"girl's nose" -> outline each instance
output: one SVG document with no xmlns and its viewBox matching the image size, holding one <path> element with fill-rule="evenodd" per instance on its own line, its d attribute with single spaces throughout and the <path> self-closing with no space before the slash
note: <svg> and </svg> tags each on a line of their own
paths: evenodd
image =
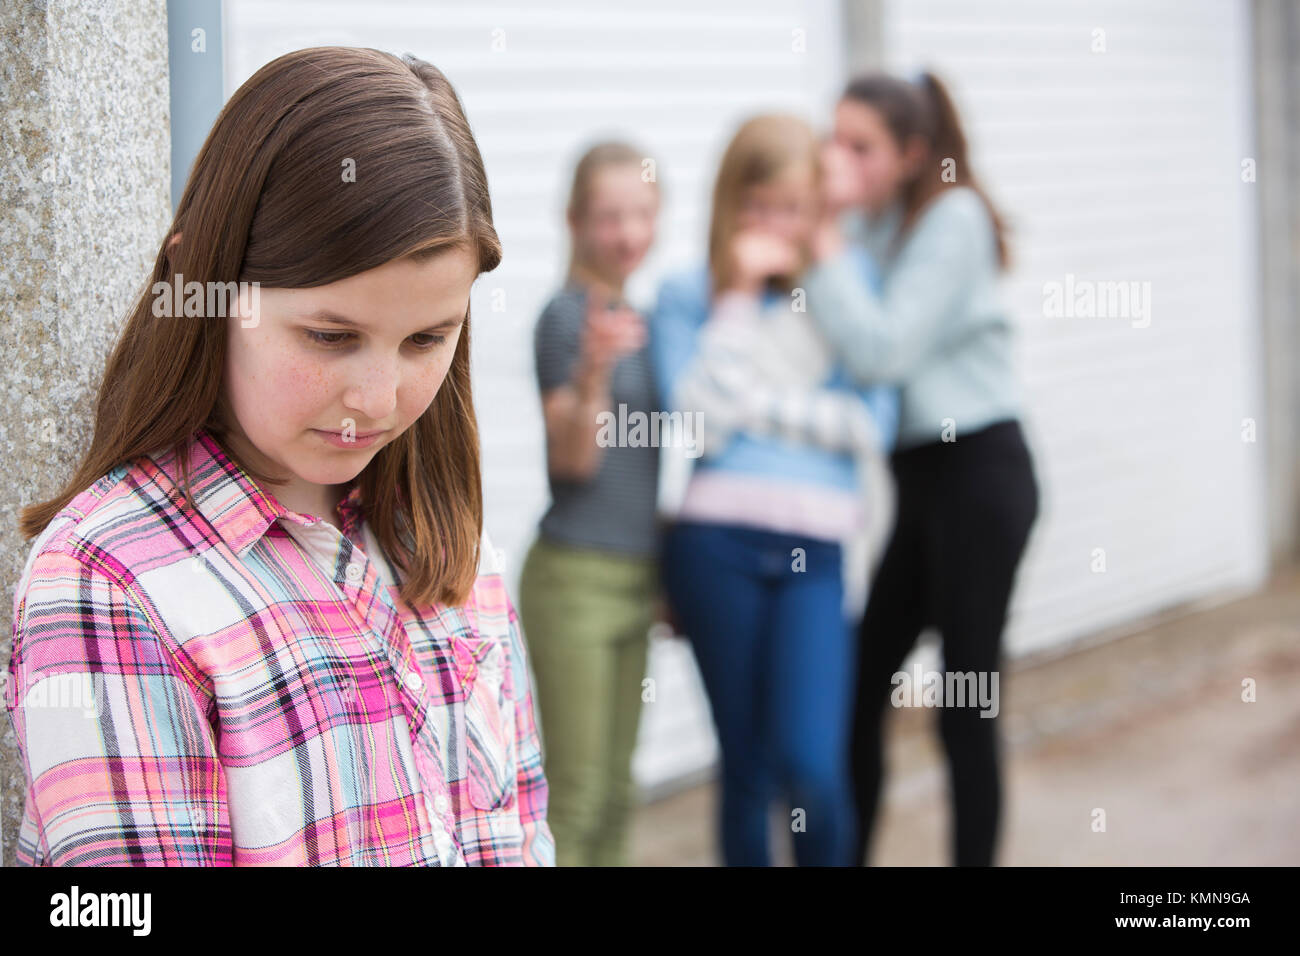
<svg viewBox="0 0 1300 956">
<path fill-rule="evenodd" d="M 350 388 L 344 400 L 347 406 L 360 412 L 371 422 L 389 421 L 396 406 L 396 393 L 398 389 L 400 376 L 396 364 L 389 362 L 378 366 L 372 365 L 363 371 L 360 379 Z"/>
</svg>

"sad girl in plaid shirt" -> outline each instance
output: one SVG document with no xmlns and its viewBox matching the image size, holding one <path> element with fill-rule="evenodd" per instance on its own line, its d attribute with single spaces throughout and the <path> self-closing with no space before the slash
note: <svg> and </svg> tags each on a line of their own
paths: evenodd
<svg viewBox="0 0 1300 956">
<path fill-rule="evenodd" d="M 109 361 L 98 399 L 93 441 L 74 475 L 57 497 L 24 510 L 21 529 L 35 541 L 16 595 L 8 705 L 28 779 L 19 862 L 50 865 L 552 865 L 555 857 L 525 645 L 494 550 L 483 531 L 479 452 L 470 381 L 469 297 L 473 280 L 501 260 L 483 166 L 457 96 L 443 74 L 426 62 L 365 49 L 317 48 L 290 53 L 263 67 L 231 97 L 202 148 L 152 274 Z M 212 290 L 237 284 L 238 301 L 214 314 Z"/>
</svg>

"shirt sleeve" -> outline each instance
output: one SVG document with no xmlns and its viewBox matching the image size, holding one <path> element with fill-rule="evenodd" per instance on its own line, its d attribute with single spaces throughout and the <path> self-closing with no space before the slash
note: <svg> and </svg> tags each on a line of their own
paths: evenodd
<svg viewBox="0 0 1300 956">
<path fill-rule="evenodd" d="M 870 411 L 878 433 L 881 451 L 887 453 L 895 447 L 898 433 L 901 406 L 897 387 L 876 385 L 862 388 L 861 393 Z"/>
<path fill-rule="evenodd" d="M 559 296 L 551 301 L 539 317 L 534 330 L 534 344 L 535 366 L 539 390 L 543 393 L 571 382 L 581 345 L 581 337 L 585 316 L 585 297 L 577 294 Z"/>
<path fill-rule="evenodd" d="M 533 682 L 522 627 L 505 585 L 503 555 L 495 547 L 485 529 L 482 540 L 479 573 L 485 596 L 486 607 L 498 621 L 502 615 L 506 623 L 508 665 L 513 688 L 517 794 L 516 805 L 522 831 L 521 862 L 526 866 L 554 866 L 556 859 L 555 843 L 547 821 L 549 791 L 544 772 L 541 738 L 534 708 Z M 485 608 L 480 606 L 478 613 L 485 614 Z"/>
<path fill-rule="evenodd" d="M 837 452 L 880 453 L 883 449 L 882 438 L 863 398 L 855 392 L 835 389 L 818 389 L 807 392 L 779 392 L 768 395 L 762 418 L 756 424 L 756 430 L 801 443 Z"/>
<path fill-rule="evenodd" d="M 674 403 L 677 380 L 694 357 L 699 329 L 707 314 L 708 300 L 707 283 L 702 283 L 701 289 L 693 289 L 686 277 L 676 277 L 665 281 L 661 286 L 649 322 L 649 348 L 655 388 L 661 402 L 668 411 L 680 410 Z"/>
<path fill-rule="evenodd" d="M 902 380 L 949 337 L 961 333 L 962 305 L 982 275 L 995 271 L 992 227 L 979 196 L 967 190 L 955 190 L 937 199 L 920 218 L 890 269 L 883 295 L 872 290 L 852 248 L 811 268 L 804 278 L 810 311 L 830 342 L 840 351 L 846 370 L 861 382 L 894 382 Z"/>
<path fill-rule="evenodd" d="M 44 552 L 33 561 L 27 588 L 16 606 L 9 676 L 13 692 L 8 704 L 27 780 L 26 803 L 19 845 L 20 862 L 36 865 L 233 865 L 233 850 L 225 780 L 208 714 L 210 699 L 195 676 L 181 676 L 185 668 L 160 633 L 125 569 L 100 569 L 62 552 Z"/>
<path fill-rule="evenodd" d="M 698 339 L 697 351 L 677 378 L 673 407 L 700 413 L 702 454 L 707 457 L 721 451 L 735 432 L 742 430 L 838 452 L 879 452 L 883 441 L 863 397 L 855 390 L 817 387 L 809 388 L 770 384 L 757 368 L 747 348 L 763 335 L 757 301 L 745 295 L 721 295 Z"/>
<path fill-rule="evenodd" d="M 548 784 L 544 775 L 540 736 L 534 710 L 534 700 L 526 650 L 516 610 L 507 596 L 511 663 L 514 673 L 515 686 L 524 688 L 522 694 L 516 693 L 515 733 L 518 757 L 517 804 L 523 832 L 522 859 L 525 866 L 556 866 L 556 849 L 554 839 L 547 822 Z"/>
<path fill-rule="evenodd" d="M 668 404 L 670 408 L 699 416 L 698 440 L 703 457 L 715 456 L 724 449 L 734 433 L 762 417 L 768 397 L 756 376 L 745 347 L 755 333 L 755 314 L 749 302 L 738 296 L 723 296 L 718 301 L 701 329 L 693 334 L 691 353 L 679 369 L 675 370 Z"/>
</svg>

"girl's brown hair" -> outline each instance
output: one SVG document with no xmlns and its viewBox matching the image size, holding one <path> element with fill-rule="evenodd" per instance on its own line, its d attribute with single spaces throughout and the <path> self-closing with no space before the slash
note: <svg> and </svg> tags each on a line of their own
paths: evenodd
<svg viewBox="0 0 1300 956">
<path fill-rule="evenodd" d="M 107 363 L 97 399 L 93 440 L 72 477 L 53 499 L 24 508 L 19 525 L 26 539 L 38 535 L 70 500 L 119 464 L 169 449 L 180 455 L 185 504 L 195 508 L 184 449 L 199 428 L 209 429 L 233 460 L 222 390 L 229 319 L 155 318 L 150 290 L 180 273 L 186 282 L 256 282 L 268 287 L 303 288 L 329 284 L 407 256 L 421 262 L 457 246 L 474 252 L 480 272 L 493 270 L 501 259 L 483 164 L 460 101 L 444 74 L 427 62 L 371 49 L 318 47 L 288 53 L 261 67 L 226 103 L 199 153 L 150 277 Z M 383 548 L 403 571 L 402 598 L 411 605 L 465 602 L 476 578 L 482 529 L 482 499 L 478 437 L 470 384 L 470 318 L 468 313 L 447 375 L 431 406 L 410 428 L 379 451 L 357 479 L 368 520 Z M 245 472 L 260 483 L 281 484 L 245 465 Z"/>
<path fill-rule="evenodd" d="M 746 189 L 770 182 L 796 163 L 807 163 L 817 186 L 820 175 L 817 139 L 811 127 L 799 117 L 783 114 L 765 114 L 751 118 L 741 125 L 724 152 L 714 186 L 708 248 L 710 277 L 715 291 L 727 288 L 735 277 L 731 253 L 731 242 L 738 228 L 738 220 Z M 774 284 L 788 290 L 810 261 L 810 250 L 802 250 L 803 264 L 793 275 L 776 278 Z"/>
<path fill-rule="evenodd" d="M 919 174 L 903 187 L 903 219 L 899 234 L 900 239 L 926 205 L 944 189 L 966 185 L 981 197 L 993 224 L 999 265 L 1005 269 L 1009 263 L 1005 222 L 974 175 L 967 154 L 967 143 L 955 105 L 944 84 L 932 73 L 923 70 L 914 83 L 879 71 L 852 79 L 842 97 L 870 107 L 879 113 L 901 149 L 915 136 L 925 143 L 927 153 Z M 952 181 L 944 181 L 943 168 L 951 169 Z M 951 166 L 940 166 L 951 159 Z"/>
</svg>

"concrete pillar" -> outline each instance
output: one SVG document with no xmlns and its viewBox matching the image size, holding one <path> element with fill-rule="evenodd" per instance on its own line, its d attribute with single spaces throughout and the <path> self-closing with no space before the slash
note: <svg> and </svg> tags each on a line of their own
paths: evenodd
<svg viewBox="0 0 1300 956">
<path fill-rule="evenodd" d="M 1300 189 L 1296 186 L 1300 171 L 1300 10 L 1289 0 L 1255 0 L 1254 9 L 1257 157 L 1260 221 L 1260 301 L 1263 331 L 1267 416 L 1264 432 L 1268 457 L 1268 517 L 1270 554 L 1274 565 L 1287 565 L 1300 559 L 1300 401 Z"/>
<path fill-rule="evenodd" d="M 0 447 L 6 467 L 5 493 L 0 496 L 0 578 L 4 584 L 4 610 L 11 620 L 14 590 L 30 549 L 16 530 L 20 507 L 55 494 L 91 437 L 93 400 L 111 346 L 133 300 L 143 288 L 171 212 L 167 21 L 165 0 L 9 0 L 0 7 L 0 170 L 0 246 L 5 257 L 0 282 L 0 389 L 6 414 L 0 417 Z M 11 864 L 24 800 L 24 776 L 8 716 L 0 721 L 0 861 Z M 11 625 L 0 630 L 0 661 L 8 668 Z"/>
</svg>

